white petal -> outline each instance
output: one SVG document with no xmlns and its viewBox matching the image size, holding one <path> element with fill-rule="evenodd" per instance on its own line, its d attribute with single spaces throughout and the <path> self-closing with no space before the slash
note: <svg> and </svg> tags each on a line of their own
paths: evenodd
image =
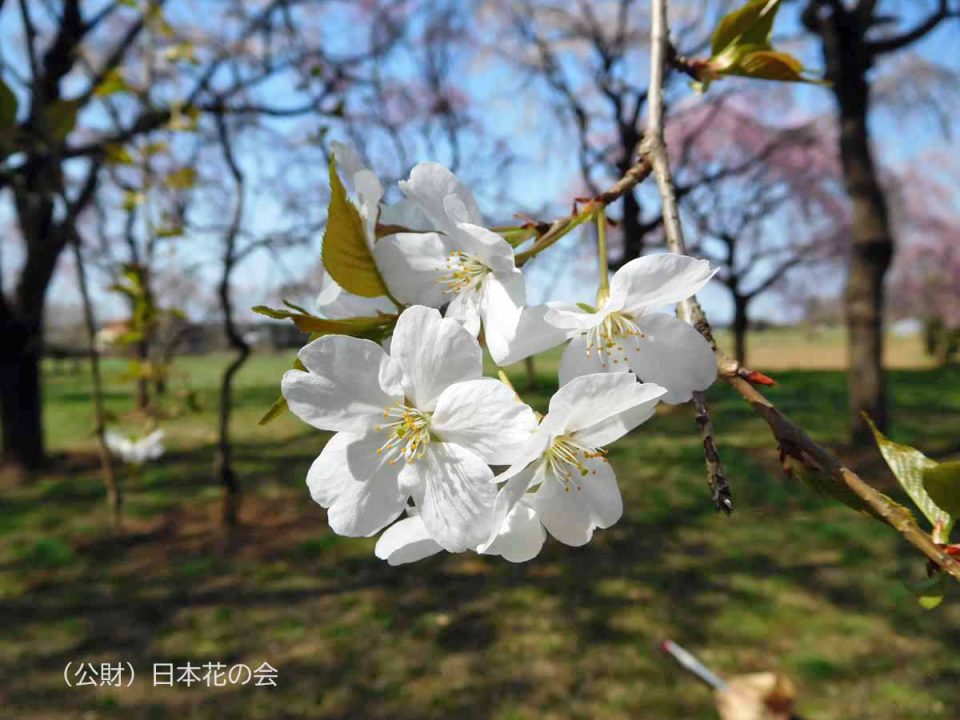
<svg viewBox="0 0 960 720">
<path fill-rule="evenodd" d="M 473 195 L 462 184 L 450 170 L 435 162 L 423 162 L 414 167 L 408 180 L 399 182 L 400 188 L 407 197 L 417 201 L 423 212 L 433 225 L 433 229 L 448 234 L 454 234 L 457 222 L 464 221 L 458 210 L 458 220 L 452 220 L 448 215 L 446 207 L 446 198 L 451 195 L 458 198 L 470 223 L 482 224 L 482 217 Z"/>
<path fill-rule="evenodd" d="M 611 294 L 624 293 L 627 298 L 624 309 L 629 312 L 676 303 L 693 295 L 708 283 L 716 271 L 711 269 L 708 261 L 669 253 L 641 257 L 628 262 L 616 272 L 610 283 Z"/>
<path fill-rule="evenodd" d="M 460 552 L 477 547 L 489 537 L 493 505 L 496 495 L 496 487 L 491 483 L 492 471 L 478 456 L 452 443 L 431 443 L 425 455 L 408 466 L 421 477 L 424 487 L 421 516 L 432 538 L 445 549 L 451 552 Z"/>
<path fill-rule="evenodd" d="M 499 555 L 510 562 L 519 563 L 529 561 L 538 555 L 542 548 L 546 537 L 546 533 L 537 512 L 524 501 L 516 505 L 506 519 L 497 538 L 486 550 L 487 554 Z"/>
<path fill-rule="evenodd" d="M 391 349 L 392 357 L 399 362 L 404 374 L 404 388 L 409 399 L 422 411 L 432 411 L 439 396 L 447 387 L 457 382 L 479 378 L 482 373 L 482 353 L 476 340 L 454 320 L 441 318 L 437 310 L 420 306 L 407 308 L 401 315 L 394 331 Z"/>
<path fill-rule="evenodd" d="M 342 432 L 335 434 L 327 441 L 320 454 L 313 462 L 307 474 L 306 482 L 313 500 L 324 508 L 329 508 L 341 494 L 346 483 L 355 479 L 351 474 L 347 461 L 347 447 L 360 436 Z"/>
<path fill-rule="evenodd" d="M 489 536 L 484 543 L 476 549 L 481 553 L 486 553 L 494 543 L 501 533 L 506 519 L 520 502 L 531 486 L 538 471 L 543 467 L 543 463 L 537 462 L 510 468 L 514 472 L 499 490 L 494 502 Z M 501 479 L 499 475 L 496 479 Z"/>
<path fill-rule="evenodd" d="M 377 443 L 375 437 L 358 438 L 345 433 L 338 433 L 331 438 L 308 472 L 307 483 L 313 498 L 320 505 L 329 508 L 328 519 L 331 528 L 340 535 L 358 537 L 373 535 L 395 519 L 403 510 L 405 498 L 398 485 L 398 467 L 381 461 L 376 454 Z"/>
<path fill-rule="evenodd" d="M 417 304 L 438 307 L 448 301 L 438 280 L 446 265 L 449 251 L 440 236 L 435 233 L 398 233 L 381 238 L 374 244 L 373 252 L 376 263 L 390 292 L 399 302 L 409 305 Z"/>
<path fill-rule="evenodd" d="M 638 319 L 637 324 L 644 335 L 639 342 L 639 350 L 628 344 L 627 351 L 630 368 L 645 382 L 652 382 L 667 388 L 668 392 L 661 400 L 673 404 L 690 400 L 693 391 L 705 390 L 715 381 L 717 373 L 716 359 L 708 343 L 694 328 L 678 319 L 661 313 L 653 313 Z"/>
<path fill-rule="evenodd" d="M 619 364 L 612 364 L 604 362 L 599 354 L 595 351 L 587 352 L 587 342 L 584 336 L 576 335 L 571 340 L 563 353 L 558 371 L 558 380 L 561 387 L 575 378 L 584 375 L 611 372 L 619 372 L 628 368 L 621 368 Z"/>
<path fill-rule="evenodd" d="M 338 174 L 345 183 L 352 185 L 352 179 L 357 173 L 367 170 L 355 148 L 348 144 L 342 143 L 338 141 L 331 141 L 331 147 L 335 157 Z"/>
<path fill-rule="evenodd" d="M 385 531 L 376 544 L 375 551 L 376 557 L 385 560 L 392 566 L 414 562 L 442 551 L 441 547 L 431 538 L 419 515 L 400 520 Z"/>
<path fill-rule="evenodd" d="M 508 353 L 497 363 L 502 366 L 506 366 L 553 348 L 564 342 L 568 335 L 568 331 L 560 329 L 546 322 L 545 315 L 551 309 L 549 304 L 523 308 L 513 339 L 508 344 Z"/>
<path fill-rule="evenodd" d="M 517 460 L 519 451 L 528 443 L 537 424 L 533 410 L 520 399 L 513 390 L 498 380 L 491 378 L 482 378 L 452 385 L 446 388 L 437 400 L 435 411 L 431 421 L 431 428 L 442 441 L 455 443 L 475 453 L 490 465 L 507 465 Z"/>
<path fill-rule="evenodd" d="M 588 447 L 601 447 L 617 439 L 652 415 L 659 399 L 667 392 L 664 388 L 648 383 L 639 383 L 636 376 L 629 372 L 618 372 L 584 375 L 575 378 L 560 388 L 550 400 L 549 411 L 543 422 L 559 434 L 575 433 L 579 442 Z"/>
<path fill-rule="evenodd" d="M 590 472 L 585 476 L 576 475 L 566 487 L 554 477 L 547 477 L 531 501 L 548 532 L 559 541 L 572 546 L 580 546 L 589 542 L 596 528 L 607 528 L 616 523 L 622 515 L 622 500 L 613 470 L 608 463 L 601 459 L 594 458 L 584 461 Z"/>
<path fill-rule="evenodd" d="M 342 336 L 323 336 L 302 348 L 298 356 L 308 371 L 290 370 L 284 376 L 280 387 L 291 411 L 307 423 L 324 430 L 353 432 L 362 434 L 381 417 L 384 409 L 403 397 L 399 365 L 390 359 L 379 345 L 371 341 Z"/>
<path fill-rule="evenodd" d="M 515 268 L 511 273 L 492 273 L 484 279 L 479 311 L 483 321 L 485 342 L 492 358 L 497 365 L 502 365 L 508 353 L 511 341 L 515 337 L 525 299 L 525 286 L 522 273 Z"/>
<path fill-rule="evenodd" d="M 386 297 L 368 298 L 355 295 L 344 290 L 330 275 L 325 273 L 321 283 L 321 290 L 316 300 L 316 310 L 323 317 L 333 319 L 341 319 L 357 317 L 374 317 L 380 314 L 395 314 L 397 310 L 393 303 Z"/>
<path fill-rule="evenodd" d="M 407 198 L 396 204 L 383 207 L 380 214 L 379 222 L 386 226 L 394 226 L 417 232 L 424 232 L 433 230 L 432 224 L 426 216 L 418 203 Z"/>
<path fill-rule="evenodd" d="M 549 304 L 544 314 L 545 321 L 556 328 L 568 331 L 584 331 L 597 326 L 601 323 L 606 315 L 604 311 L 596 312 L 590 312 L 576 305 L 564 304 Z"/>
<path fill-rule="evenodd" d="M 475 338 L 479 335 L 481 323 L 480 311 L 481 295 L 475 290 L 468 291 L 455 294 L 446 309 L 445 316 L 459 323 Z"/>
<path fill-rule="evenodd" d="M 457 225 L 455 233 L 449 237 L 449 242 L 452 247 L 476 258 L 492 270 L 499 273 L 508 273 L 515 270 L 515 255 L 512 246 L 500 235 L 484 227 L 469 223 L 462 222 Z"/>
</svg>

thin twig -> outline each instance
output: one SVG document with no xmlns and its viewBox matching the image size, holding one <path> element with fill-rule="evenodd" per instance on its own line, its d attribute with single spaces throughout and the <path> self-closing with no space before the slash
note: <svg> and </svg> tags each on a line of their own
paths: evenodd
<svg viewBox="0 0 960 720">
<path fill-rule="evenodd" d="M 122 492 L 114 469 L 110 452 L 105 440 L 106 424 L 106 413 L 100 363 L 100 358 L 96 340 L 96 324 L 93 307 L 88 285 L 79 236 L 71 225 L 70 231 L 72 236 L 70 241 L 73 251 L 82 302 L 84 322 L 87 335 L 87 351 L 90 364 L 95 423 L 95 432 L 100 463 L 109 506 L 112 527 L 117 531 L 122 530 Z"/>
<path fill-rule="evenodd" d="M 703 446 L 705 463 L 712 499 L 716 508 L 728 514 L 733 511 L 732 494 L 716 444 L 715 433 L 709 409 L 702 391 L 693 392 L 693 403 L 697 410 L 696 421 L 699 428 Z"/>
<path fill-rule="evenodd" d="M 521 266 L 535 256 L 555 243 L 575 227 L 590 219 L 598 205 L 605 207 L 616 201 L 631 189 L 651 175 L 652 166 L 648 157 L 641 155 L 637 162 L 612 186 L 592 199 L 584 211 L 559 219 L 548 225 L 531 247 L 525 251 L 517 254 L 516 259 L 517 266 Z"/>
<path fill-rule="evenodd" d="M 721 378 L 736 390 L 768 425 L 782 453 L 800 462 L 810 470 L 831 476 L 838 484 L 848 489 L 861 499 L 872 514 L 898 531 L 903 537 L 943 571 L 960 581 L 960 564 L 936 544 L 930 535 L 921 529 L 912 513 L 866 483 L 834 454 L 814 441 L 805 431 L 782 414 L 748 379 L 757 376 L 717 347 L 708 321 L 696 299 L 692 298 L 680 306 L 681 315 L 701 332 L 714 348 Z M 663 136 L 663 101 L 662 86 L 666 68 L 668 41 L 667 16 L 667 0 L 651 0 L 652 7 L 651 68 L 651 84 L 648 105 L 650 114 L 643 150 L 652 163 L 663 203 L 664 227 L 668 246 L 675 252 L 684 252 L 685 246 Z"/>
<path fill-rule="evenodd" d="M 663 87 L 670 57 L 675 55 L 668 40 L 667 0 L 652 0 L 651 62 L 647 125 L 641 151 L 650 160 L 661 198 L 664 233 L 668 248 L 675 254 L 686 254 L 686 246 L 668 157 L 664 140 L 664 108 Z M 730 513 L 733 509 L 731 493 L 717 446 L 712 422 L 704 394 L 700 392 L 694 394 L 694 402 L 697 409 L 696 419 L 703 443 L 705 464 L 713 501 L 718 510 Z M 678 304 L 678 313 L 681 319 L 698 329 L 716 350 L 716 345 L 710 324 L 696 298 L 692 297 Z"/>
</svg>

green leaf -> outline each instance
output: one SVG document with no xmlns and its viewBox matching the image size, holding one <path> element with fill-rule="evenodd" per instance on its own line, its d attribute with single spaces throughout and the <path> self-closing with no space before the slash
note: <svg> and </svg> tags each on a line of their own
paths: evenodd
<svg viewBox="0 0 960 720">
<path fill-rule="evenodd" d="M 0 78 L 0 128 L 13 128 L 16 124 L 16 118 L 18 106 L 18 102 L 16 96 L 4 81 Z"/>
<path fill-rule="evenodd" d="M 857 511 L 883 521 L 881 517 L 858 495 L 828 472 L 823 470 L 808 466 L 793 457 L 787 456 L 784 460 L 784 468 L 789 475 L 798 479 L 819 493 L 840 502 Z"/>
<path fill-rule="evenodd" d="M 937 466 L 935 462 L 913 447 L 891 441 L 880 432 L 869 417 L 864 415 L 865 421 L 869 424 L 880 452 L 896 478 L 914 503 L 921 511 L 932 525 L 940 524 L 943 528 L 942 534 L 945 538 L 953 523 L 953 518 L 935 500 L 925 487 L 925 474 L 928 469 Z"/>
<path fill-rule="evenodd" d="M 375 317 L 364 317 L 336 320 L 316 317 L 299 308 L 294 310 L 276 309 L 265 306 L 256 306 L 251 309 L 257 313 L 275 319 L 282 320 L 287 319 L 292 320 L 301 331 L 319 336 L 330 334 L 339 334 L 370 339 L 382 339 L 392 328 L 396 324 L 397 315 L 383 315 Z"/>
<path fill-rule="evenodd" d="M 178 169 L 168 174 L 165 179 L 166 186 L 175 190 L 182 190 L 191 188 L 196 184 L 198 176 L 196 169 L 192 167 L 186 166 Z"/>
<path fill-rule="evenodd" d="M 722 18 L 713 34 L 711 42 L 711 54 L 716 57 L 733 44 L 744 43 L 762 45 L 768 47 L 774 21 L 780 4 L 780 0 L 751 0 L 742 7 L 728 14 Z"/>
<path fill-rule="evenodd" d="M 47 127 L 52 138 L 57 141 L 63 141 L 75 127 L 80 104 L 78 100 L 59 100 L 52 103 L 47 107 L 45 112 Z"/>
<path fill-rule="evenodd" d="M 281 395 L 271 406 L 268 410 L 258 421 L 258 425 L 262 426 L 266 425 L 286 411 L 288 407 L 286 399 Z"/>
<path fill-rule="evenodd" d="M 946 575 L 941 572 L 937 572 L 931 577 L 923 581 L 915 583 L 910 583 L 904 582 L 904 584 L 916 597 L 918 602 L 924 609 L 931 610 L 940 605 L 943 601 L 947 586 Z"/>
<path fill-rule="evenodd" d="M 258 425 L 266 425 L 283 413 L 288 409 L 288 405 L 286 399 L 281 395 L 271 406 L 265 414 L 258 422 Z M 306 370 L 306 368 L 298 358 L 296 358 L 292 368 L 299 370 Z"/>
<path fill-rule="evenodd" d="M 111 95 L 129 90 L 130 88 L 123 75 L 119 69 L 115 68 L 105 75 L 103 79 L 97 86 L 94 92 L 97 97 L 102 97 Z"/>
<path fill-rule="evenodd" d="M 806 82 L 808 78 L 802 77 L 803 67 L 801 62 L 792 56 L 786 53 L 769 50 L 751 52 L 745 55 L 741 60 L 735 74 L 739 74 L 756 79 L 790 82 Z"/>
<path fill-rule="evenodd" d="M 954 517 L 960 516 L 960 461 L 952 461 L 933 465 L 924 469 L 922 475 L 923 486 L 930 497 L 944 512 Z"/>
<path fill-rule="evenodd" d="M 133 164 L 134 160 L 128 148 L 122 145 L 114 143 L 111 143 L 105 146 L 106 158 L 107 162 L 114 165 L 129 165 Z"/>
<path fill-rule="evenodd" d="M 349 200 L 345 189 L 337 174 L 334 159 L 331 155 L 329 171 L 331 188 L 331 195 L 322 250 L 323 265 L 337 283 L 347 291 L 363 297 L 377 297 L 387 295 L 388 291 L 378 270 L 368 245 L 363 220 L 358 210 Z"/>
</svg>

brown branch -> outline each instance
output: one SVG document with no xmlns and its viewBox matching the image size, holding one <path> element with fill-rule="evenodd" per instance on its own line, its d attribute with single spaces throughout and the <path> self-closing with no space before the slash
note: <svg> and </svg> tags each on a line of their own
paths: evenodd
<svg viewBox="0 0 960 720">
<path fill-rule="evenodd" d="M 720 377 L 737 391 L 769 426 L 781 452 L 801 462 L 806 467 L 831 476 L 844 488 L 854 493 L 877 518 L 894 528 L 931 561 L 944 571 L 960 581 L 960 565 L 936 544 L 930 536 L 919 527 L 912 513 L 866 483 L 831 452 L 814 442 L 806 432 L 787 418 L 746 379 L 754 375 L 718 348 L 710 330 L 710 325 L 694 297 L 680 305 L 681 314 L 708 338 L 716 353 Z M 663 203 L 664 225 L 668 245 L 673 252 L 684 252 L 685 246 L 663 138 L 663 82 L 666 66 L 668 38 L 667 23 L 667 0 L 652 0 L 652 36 L 650 112 L 645 144 L 652 161 Z"/>
<path fill-rule="evenodd" d="M 875 56 L 880 54 L 894 52 L 903 48 L 921 39 L 933 30 L 944 20 L 950 18 L 960 18 L 960 10 L 951 10 L 949 6 L 949 0 L 939 0 L 938 9 L 912 29 L 898 35 L 866 43 L 867 50 L 870 54 Z"/>
<path fill-rule="evenodd" d="M 552 245 L 565 235 L 570 229 L 584 221 L 585 215 L 595 211 L 597 205 L 607 206 L 617 200 L 649 176 L 652 170 L 651 162 L 647 156 L 641 155 L 638 161 L 615 183 L 609 188 L 592 199 L 589 207 L 582 212 L 571 215 L 544 226 L 543 232 L 538 232 L 539 237 L 533 245 L 527 250 L 517 254 L 516 261 L 517 265 L 521 266 L 535 256 Z"/>
<path fill-rule="evenodd" d="M 697 412 L 695 419 L 699 428 L 703 445 L 705 463 L 708 481 L 713 501 L 717 510 L 730 514 L 733 510 L 732 494 L 724 470 L 722 462 L 716 444 L 716 438 L 709 410 L 703 391 L 693 392 L 693 402 Z"/>
<path fill-rule="evenodd" d="M 812 460 L 820 471 L 826 472 L 864 501 L 875 515 L 903 535 L 905 539 L 945 572 L 960 580 L 960 564 L 934 543 L 930 535 L 919 527 L 912 513 L 869 485 L 832 453 L 818 444 L 801 428 L 792 422 L 782 413 L 750 383 L 742 377 L 742 370 L 728 359 L 729 364 L 725 372 L 721 365 L 721 378 L 737 391 L 753 408 L 756 413 L 767 423 L 782 452 L 810 466 Z"/>
</svg>

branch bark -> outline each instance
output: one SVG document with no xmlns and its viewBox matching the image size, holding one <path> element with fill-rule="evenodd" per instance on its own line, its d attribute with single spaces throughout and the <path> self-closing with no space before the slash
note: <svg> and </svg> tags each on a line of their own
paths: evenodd
<svg viewBox="0 0 960 720">
<path fill-rule="evenodd" d="M 831 452 L 813 441 L 805 431 L 786 417 L 747 380 L 754 375 L 717 347 L 708 322 L 696 299 L 692 298 L 680 308 L 681 314 L 703 332 L 714 348 L 717 356 L 720 377 L 742 396 L 768 425 L 782 453 L 800 462 L 809 470 L 830 476 L 840 486 L 854 493 L 876 517 L 892 527 L 941 570 L 960 580 L 960 565 L 934 542 L 931 536 L 919 527 L 912 513 L 866 483 Z M 663 201 L 664 227 L 668 245 L 673 252 L 684 252 L 685 246 L 663 136 L 663 82 L 668 56 L 667 0 L 651 0 L 653 20 L 652 26 L 651 79 L 647 133 L 645 140 L 646 151 L 651 160 Z"/>
</svg>

